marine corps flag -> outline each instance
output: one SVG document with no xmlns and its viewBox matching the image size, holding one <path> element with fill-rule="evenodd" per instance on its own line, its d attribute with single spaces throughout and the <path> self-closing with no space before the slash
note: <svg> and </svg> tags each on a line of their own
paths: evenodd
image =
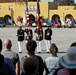
<svg viewBox="0 0 76 75">
<path fill-rule="evenodd" d="M 28 7 L 28 0 L 26 3 L 26 21 L 28 28 L 30 26 L 29 22 L 30 22 L 29 14 Z"/>
<path fill-rule="evenodd" d="M 40 10 L 39 1 L 37 0 L 37 4 L 36 15 L 36 25 L 40 30 L 41 32 L 42 30 L 42 18 L 40 16 Z"/>
</svg>

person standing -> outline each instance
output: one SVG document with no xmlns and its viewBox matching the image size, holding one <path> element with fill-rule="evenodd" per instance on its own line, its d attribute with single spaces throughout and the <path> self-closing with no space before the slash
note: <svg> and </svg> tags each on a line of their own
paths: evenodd
<svg viewBox="0 0 76 75">
<path fill-rule="evenodd" d="M 27 44 L 28 40 L 32 40 L 33 38 L 33 33 L 32 28 L 31 30 L 29 26 L 28 28 L 25 29 L 26 35 L 26 42 Z"/>
<path fill-rule="evenodd" d="M 17 31 L 18 41 L 19 49 L 19 53 L 22 53 L 23 44 L 24 38 L 24 29 L 23 31 L 22 26 L 19 26 L 19 29 Z"/>
<path fill-rule="evenodd" d="M 52 31 L 50 27 L 48 27 L 45 31 L 45 40 L 47 53 L 51 52 L 49 50 L 51 45 L 51 41 Z"/>
<path fill-rule="evenodd" d="M 43 39 L 43 30 L 38 27 L 37 27 L 34 32 L 36 33 L 36 37 L 37 47 L 37 52 L 40 53 L 41 53 L 42 47 L 42 43 L 41 42 Z"/>
</svg>

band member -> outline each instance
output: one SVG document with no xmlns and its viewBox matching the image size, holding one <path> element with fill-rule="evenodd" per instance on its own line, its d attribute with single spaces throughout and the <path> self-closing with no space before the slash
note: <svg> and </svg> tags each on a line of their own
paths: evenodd
<svg viewBox="0 0 76 75">
<path fill-rule="evenodd" d="M 26 44 L 27 42 L 27 41 L 32 39 L 33 37 L 33 33 L 32 28 L 31 30 L 29 26 L 28 28 L 25 29 L 26 35 L 25 40 L 26 38 Z"/>
<path fill-rule="evenodd" d="M 22 26 L 19 26 L 19 29 L 17 31 L 18 41 L 19 49 L 19 53 L 22 53 L 23 46 L 24 36 L 24 29 L 23 31 Z"/>
<path fill-rule="evenodd" d="M 52 31 L 50 27 L 49 26 L 46 30 L 45 28 L 45 40 L 47 53 L 51 52 L 49 50 L 51 45 L 51 41 Z"/>
<path fill-rule="evenodd" d="M 37 27 L 35 31 L 34 32 L 36 33 L 36 37 L 37 47 L 37 52 L 40 53 L 41 53 L 42 47 L 41 41 L 43 40 L 43 30 L 38 27 Z"/>
</svg>

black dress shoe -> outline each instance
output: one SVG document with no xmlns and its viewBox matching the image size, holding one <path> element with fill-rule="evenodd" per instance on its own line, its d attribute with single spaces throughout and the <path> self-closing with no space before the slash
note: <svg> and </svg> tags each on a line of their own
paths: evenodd
<svg viewBox="0 0 76 75">
<path fill-rule="evenodd" d="M 51 52 L 46 52 L 49 53 Z"/>
<path fill-rule="evenodd" d="M 18 52 L 21 53 L 23 52 Z"/>
<path fill-rule="evenodd" d="M 42 52 L 37 52 L 40 54 Z"/>
</svg>

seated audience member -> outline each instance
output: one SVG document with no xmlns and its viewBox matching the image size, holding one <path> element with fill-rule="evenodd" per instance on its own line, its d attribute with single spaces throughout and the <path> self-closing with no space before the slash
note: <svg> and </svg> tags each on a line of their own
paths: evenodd
<svg viewBox="0 0 76 75">
<path fill-rule="evenodd" d="M 57 46 L 53 43 L 50 48 L 50 50 L 51 56 L 47 57 L 44 61 L 45 67 L 46 75 L 53 75 L 53 74 L 55 71 L 59 66 L 58 62 L 59 60 L 58 55 L 57 57 L 58 50 Z"/>
<path fill-rule="evenodd" d="M 7 39 L 4 41 L 4 49 L 6 49 L 2 51 L 1 54 L 4 55 L 5 58 L 10 58 L 13 62 L 14 68 L 16 72 L 17 75 L 21 74 L 20 73 L 20 68 L 19 55 L 11 50 L 12 44 L 11 40 Z"/>
<path fill-rule="evenodd" d="M 23 68 L 24 60 L 25 62 L 27 58 L 32 57 L 30 58 L 34 59 L 35 63 L 37 66 L 35 67 L 37 67 L 34 74 L 35 75 L 40 74 L 38 75 L 43 75 L 44 67 L 42 58 L 39 56 L 35 55 L 35 50 L 37 46 L 36 41 L 32 40 L 29 40 L 26 45 L 27 52 L 27 56 L 26 54 L 25 56 L 21 58 L 21 63 L 20 61 L 21 66 L 20 64 L 21 68 L 21 75 L 24 75 L 26 73 Z M 29 59 L 29 61 L 30 61 L 30 60 Z M 30 63 L 31 65 L 31 62 Z M 34 64 L 34 63 L 33 62 L 33 64 Z"/>
<path fill-rule="evenodd" d="M 24 60 L 23 68 L 25 72 L 25 74 L 23 75 L 37 75 L 37 71 L 38 67 L 37 60 L 36 61 L 37 57 L 36 59 L 32 57 L 28 57 L 30 58 L 26 58 L 25 62 Z"/>
<path fill-rule="evenodd" d="M 61 21 L 56 17 L 55 21 L 54 22 L 54 26 L 59 28 L 60 26 L 61 28 Z"/>
<path fill-rule="evenodd" d="M 0 65 L 0 70 L 2 67 L 4 62 L 4 58 L 3 55 L 0 54 L 0 60 L 1 58 Z"/>
<path fill-rule="evenodd" d="M 71 47 L 67 50 L 67 54 L 61 57 L 60 56 L 59 63 L 64 67 L 62 69 L 58 70 L 56 75 L 76 75 L 76 47 L 74 46 L 72 47 Z"/>
<path fill-rule="evenodd" d="M 4 56 L 1 54 L 1 51 L 2 51 L 2 40 L 0 39 L 0 59 L 1 61 L 0 61 L 0 75 L 16 75 L 12 61 L 9 58 L 4 58 Z M 7 62 L 7 61 L 9 61 Z M 8 62 L 10 62 L 8 63 Z M 9 63 L 10 63 L 10 64 Z"/>
<path fill-rule="evenodd" d="M 76 42 L 73 42 L 70 47 L 75 46 L 76 46 Z"/>
<path fill-rule="evenodd" d="M 58 70 L 63 69 L 64 68 L 59 62 L 60 67 L 61 68 L 59 68 L 55 71 L 53 75 L 57 75 Z M 71 47 L 75 47 L 76 46 L 76 42 L 74 42 L 69 46 Z M 67 71 L 64 69 L 66 74 Z M 64 75 L 65 75 L 65 74 L 64 73 Z"/>
<path fill-rule="evenodd" d="M 40 56 L 36 55 L 37 58 L 39 62 L 38 70 L 38 74 L 41 75 L 43 75 L 44 69 L 44 64 L 43 60 Z"/>
</svg>

